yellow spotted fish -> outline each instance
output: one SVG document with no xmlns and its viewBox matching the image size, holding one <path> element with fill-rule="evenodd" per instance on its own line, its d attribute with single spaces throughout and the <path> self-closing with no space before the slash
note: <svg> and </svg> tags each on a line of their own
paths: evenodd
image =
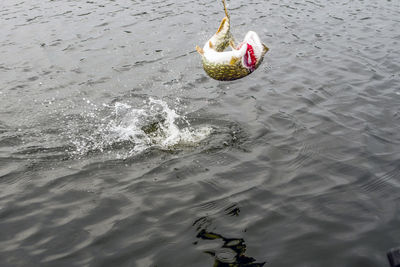
<svg viewBox="0 0 400 267">
<path fill-rule="evenodd" d="M 225 0 L 222 0 L 226 16 L 222 20 L 217 32 L 207 41 L 203 48 L 196 46 L 196 50 L 202 57 L 202 62 L 205 72 L 213 79 L 224 81 L 228 81 L 242 78 L 248 75 L 258 68 L 262 61 L 264 56 L 269 49 L 268 47 L 261 42 L 257 34 L 250 30 L 246 35 L 242 43 L 235 47 L 234 39 L 230 31 L 230 18 L 226 6 Z M 224 51 L 229 45 L 233 49 L 230 51 Z"/>
</svg>

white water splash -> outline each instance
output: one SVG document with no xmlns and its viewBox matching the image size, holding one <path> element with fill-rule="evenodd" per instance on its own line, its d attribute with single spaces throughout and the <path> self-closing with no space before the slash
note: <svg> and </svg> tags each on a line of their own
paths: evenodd
<svg viewBox="0 0 400 267">
<path fill-rule="evenodd" d="M 120 157 L 128 157 L 139 153 L 151 147 L 156 147 L 165 150 L 170 150 L 179 147 L 195 146 L 210 135 L 212 131 L 211 126 L 205 126 L 196 128 L 191 126 L 187 119 L 168 106 L 168 104 L 162 100 L 150 98 L 143 107 L 137 108 L 125 103 L 118 102 L 111 106 L 105 105 L 108 114 L 104 116 L 97 112 L 88 112 L 85 117 L 84 121 L 86 129 L 80 129 L 81 123 L 73 127 L 73 134 L 70 133 L 70 139 L 74 147 L 71 152 L 72 155 L 80 157 L 92 152 L 105 152 L 110 153 L 114 150 L 118 150 Z"/>
</svg>

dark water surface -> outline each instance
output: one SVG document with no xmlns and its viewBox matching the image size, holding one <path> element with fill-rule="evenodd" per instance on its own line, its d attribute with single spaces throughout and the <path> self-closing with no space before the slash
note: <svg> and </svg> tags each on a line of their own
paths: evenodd
<svg viewBox="0 0 400 267">
<path fill-rule="evenodd" d="M 206 77 L 194 47 L 203 44 L 215 31 L 224 14 L 220 1 L 134 1 L 11 0 L 0 3 L 0 266 L 228 266 L 232 266 L 363 267 L 388 266 L 385 251 L 400 244 L 400 2 L 379 0 L 363 1 L 228 1 L 234 34 L 239 41 L 248 30 L 255 30 L 270 49 L 262 66 L 250 76 L 233 82 L 218 82 Z"/>
</svg>

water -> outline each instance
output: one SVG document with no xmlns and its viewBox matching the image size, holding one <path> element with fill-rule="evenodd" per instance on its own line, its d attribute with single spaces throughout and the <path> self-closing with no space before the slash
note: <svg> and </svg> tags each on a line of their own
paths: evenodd
<svg viewBox="0 0 400 267">
<path fill-rule="evenodd" d="M 385 254 L 390 248 L 400 246 L 400 104 L 400 5 L 398 1 L 228 1 L 235 38 L 240 41 L 248 30 L 256 31 L 270 49 L 262 66 L 246 78 L 231 82 L 217 82 L 206 77 L 194 47 L 203 44 L 215 31 L 224 14 L 220 1 L 33 1 L 3 1 L 0 5 L 1 34 L 0 39 L 0 229 L 0 266 L 229 266 L 374 266 L 388 266 Z"/>
</svg>

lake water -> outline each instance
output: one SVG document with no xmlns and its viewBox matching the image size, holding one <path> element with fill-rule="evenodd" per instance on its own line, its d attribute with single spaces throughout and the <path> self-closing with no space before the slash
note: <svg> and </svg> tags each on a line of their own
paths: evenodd
<svg viewBox="0 0 400 267">
<path fill-rule="evenodd" d="M 221 1 L 135 1 L 11 0 L 0 3 L 0 266 L 228 266 L 365 267 L 388 266 L 386 252 L 400 243 L 400 2 L 395 0 L 346 1 L 228 0 L 234 37 L 239 41 L 249 29 L 255 31 L 270 49 L 263 64 L 251 75 L 233 82 L 218 82 L 207 77 L 202 68 L 200 56 L 195 52 L 195 45 L 202 45 L 216 30 L 224 14 Z"/>
</svg>

